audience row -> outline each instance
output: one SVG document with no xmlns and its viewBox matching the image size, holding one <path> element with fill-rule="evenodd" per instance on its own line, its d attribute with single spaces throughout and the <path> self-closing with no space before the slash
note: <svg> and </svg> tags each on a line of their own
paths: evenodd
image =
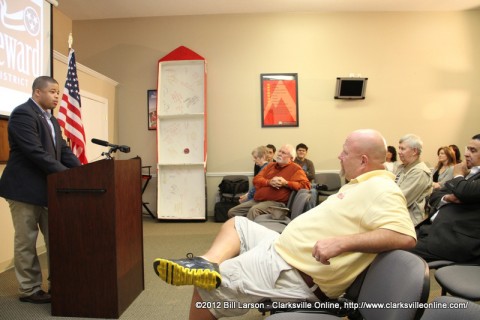
<svg viewBox="0 0 480 320">
<path fill-rule="evenodd" d="M 232 209 L 232 219 L 227 220 L 209 249 L 201 256 L 178 259 L 159 258 L 154 261 L 154 270 L 161 279 L 173 285 L 194 285 L 190 318 L 217 318 L 244 314 L 247 310 L 235 308 L 217 308 L 201 309 L 192 307 L 206 301 L 240 301 L 244 303 L 255 303 L 269 299 L 273 301 L 327 301 L 340 297 L 358 275 L 370 265 L 376 253 L 398 249 L 408 250 L 430 261 L 443 259 L 458 262 L 471 262 L 480 257 L 480 134 L 472 137 L 465 152 L 465 161 L 453 166 L 453 178 L 431 194 L 433 188 L 431 170 L 421 161 L 422 143 L 418 136 L 409 134 L 399 140 L 399 157 L 402 162 L 393 174 L 385 169 L 386 147 L 384 138 L 376 130 L 357 130 L 348 135 L 339 155 L 342 175 L 348 182 L 336 193 L 316 207 L 292 220 L 280 234 L 251 221 L 258 215 L 266 213 L 269 206 L 284 206 L 292 190 L 311 189 L 311 184 L 304 170 L 294 163 L 294 147 L 286 144 L 280 148 L 274 162 L 267 163 L 252 181 L 256 189 L 253 200 L 247 201 Z M 428 197 L 432 215 L 425 219 L 423 211 Z"/>
<path fill-rule="evenodd" d="M 480 136 L 474 136 L 467 147 L 465 154 L 465 161 L 461 162 L 460 150 L 454 145 L 440 147 L 437 152 L 438 162 L 432 171 L 421 159 L 423 144 L 422 140 L 416 134 L 408 134 L 399 139 L 398 152 L 394 146 L 387 146 L 386 159 L 383 165 L 386 170 L 392 172 L 396 183 L 404 195 L 408 211 L 413 224 L 419 233 L 419 247 L 423 247 L 425 241 L 431 246 L 430 239 L 438 243 L 436 231 L 429 237 L 429 230 L 435 214 L 441 206 L 449 204 L 453 211 L 457 205 L 466 205 L 467 201 L 480 202 L 480 190 L 475 179 L 466 179 L 467 174 L 477 171 L 480 164 L 480 156 L 476 153 L 480 148 Z M 251 153 L 255 162 L 260 168 L 253 180 L 253 187 L 247 195 L 241 199 L 242 204 L 231 209 L 228 214 L 230 218 L 236 216 L 245 216 L 253 221 L 259 215 L 271 212 L 271 207 L 285 207 L 291 190 L 297 190 L 301 188 L 312 188 L 315 176 L 315 170 L 312 161 L 306 158 L 308 147 L 301 142 L 294 151 L 292 145 L 284 145 L 269 165 L 266 154 L 267 147 L 258 147 Z M 444 231 L 441 238 L 450 243 L 455 239 L 463 243 L 464 238 L 468 248 L 473 250 L 472 254 L 464 255 L 462 259 L 457 255 L 451 255 L 454 250 L 444 253 L 446 247 L 441 244 L 435 244 L 439 247 L 433 250 L 432 256 L 421 254 L 428 259 L 449 259 L 459 261 L 467 261 L 478 257 L 471 243 L 480 245 L 479 232 L 472 239 L 469 235 L 478 223 L 467 226 L 471 231 L 463 231 L 463 237 L 459 237 L 458 230 L 463 230 L 464 222 L 449 232 Z M 469 186 L 466 199 L 459 200 L 465 187 L 458 191 L 453 187 L 453 181 L 458 178 L 464 184 Z M 342 165 L 341 175 L 344 175 L 345 171 L 342 155 L 338 155 Z M 274 155 L 276 150 L 274 146 L 269 144 L 270 154 Z M 260 194 L 254 198 L 255 188 L 261 189 Z M 260 170 L 264 168 L 269 168 L 264 172 Z M 454 195 L 443 197 L 448 194 Z M 437 196 L 441 194 L 441 199 Z"/>
<path fill-rule="evenodd" d="M 190 318 L 211 319 L 244 314 L 248 310 L 236 308 L 215 308 L 201 309 L 193 307 L 208 301 L 230 301 L 254 304 L 267 299 L 274 301 L 328 301 L 339 298 L 363 270 L 371 264 L 377 253 L 399 249 L 411 251 L 428 261 L 449 260 L 456 262 L 477 261 L 480 256 L 480 134 L 473 136 L 465 152 L 465 161 L 453 165 L 453 179 L 446 181 L 443 187 L 433 189 L 432 172 L 421 160 L 422 142 L 418 136 L 409 133 L 400 139 L 398 155 L 402 163 L 395 169 L 395 175 L 384 168 L 387 150 L 384 138 L 376 130 L 358 130 L 349 134 L 338 157 L 341 167 L 341 173 L 347 182 L 340 190 L 319 205 L 294 219 L 279 233 L 254 222 L 256 216 L 267 213 L 270 206 L 285 206 L 292 190 L 311 189 L 311 183 L 303 168 L 294 163 L 294 147 L 288 144 L 281 147 L 274 161 L 267 163 L 253 179 L 255 193 L 252 200 L 246 201 L 231 209 L 229 214 L 232 218 L 226 221 L 209 249 L 200 256 L 189 256 L 185 259 L 158 258 L 153 263 L 155 272 L 162 280 L 174 285 L 195 285 L 191 303 Z M 438 171 L 443 167 L 450 149 L 440 148 Z M 433 215 L 425 217 L 425 204 L 428 199 Z"/>
</svg>

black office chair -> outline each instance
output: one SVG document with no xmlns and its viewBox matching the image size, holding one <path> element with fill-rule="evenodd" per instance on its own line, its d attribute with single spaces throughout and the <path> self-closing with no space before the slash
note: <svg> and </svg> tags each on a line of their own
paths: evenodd
<svg viewBox="0 0 480 320">
<path fill-rule="evenodd" d="M 317 188 L 318 194 L 317 204 L 322 202 L 331 195 L 336 193 L 340 188 L 342 184 L 340 174 L 335 172 L 322 172 L 315 174 L 315 182 L 317 186 L 322 186 L 321 188 Z"/>
<path fill-rule="evenodd" d="M 435 272 L 435 278 L 441 287 L 442 289 L 441 295 L 445 295 L 448 293 L 454 296 L 473 301 L 480 301 L 480 265 L 449 265 L 451 266 L 446 266 L 440 269 Z"/>
<path fill-rule="evenodd" d="M 415 302 L 423 303 L 427 302 L 430 288 L 429 270 L 426 262 L 418 256 L 412 253 L 401 250 L 395 250 L 379 254 L 367 270 L 359 291 L 358 297 L 352 297 L 354 302 L 364 304 L 358 310 L 362 319 L 369 320 L 385 319 L 392 320 L 409 320 L 420 319 L 423 313 L 424 309 L 412 307 Z M 311 313 L 317 311 L 311 310 L 305 313 L 297 312 L 275 313 L 265 319 L 272 320 L 329 320 L 340 319 L 336 315 L 321 313 Z M 400 307 L 400 303 L 404 305 L 410 304 L 411 308 Z M 393 304 L 396 304 L 396 309 Z"/>
</svg>

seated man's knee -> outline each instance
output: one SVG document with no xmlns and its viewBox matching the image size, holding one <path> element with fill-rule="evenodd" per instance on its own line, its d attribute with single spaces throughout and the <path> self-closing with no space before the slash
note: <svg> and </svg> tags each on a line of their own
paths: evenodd
<svg viewBox="0 0 480 320">
<path fill-rule="evenodd" d="M 229 209 L 227 213 L 227 215 L 229 219 L 234 217 L 235 216 L 233 211 L 232 213 L 232 209 L 234 208 L 230 209 Z"/>
<path fill-rule="evenodd" d="M 232 218 L 236 216 L 245 216 L 245 213 L 243 211 L 236 209 L 238 206 L 231 208 L 227 213 L 228 218 Z"/>
<path fill-rule="evenodd" d="M 249 211 L 250 208 L 255 205 L 255 202 L 252 200 L 250 200 L 233 207 L 227 212 L 227 216 L 230 218 L 234 217 L 235 216 L 246 216 Z"/>
<path fill-rule="evenodd" d="M 260 211 L 256 206 L 254 206 L 248 211 L 247 216 L 248 219 L 253 221 L 258 216 L 264 213 L 261 209 Z"/>
</svg>

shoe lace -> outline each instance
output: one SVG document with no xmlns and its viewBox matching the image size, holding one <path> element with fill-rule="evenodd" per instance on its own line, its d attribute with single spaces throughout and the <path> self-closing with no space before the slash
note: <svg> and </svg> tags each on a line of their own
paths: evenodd
<svg viewBox="0 0 480 320">
<path fill-rule="evenodd" d="M 193 259 L 194 257 L 193 253 L 187 253 L 186 256 L 188 259 Z"/>
</svg>

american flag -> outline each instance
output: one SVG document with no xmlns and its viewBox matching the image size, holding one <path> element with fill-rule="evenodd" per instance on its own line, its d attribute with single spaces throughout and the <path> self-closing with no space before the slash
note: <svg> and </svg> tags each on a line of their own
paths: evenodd
<svg viewBox="0 0 480 320">
<path fill-rule="evenodd" d="M 88 163 L 85 150 L 85 134 L 81 116 L 81 100 L 79 92 L 79 87 L 74 50 L 70 49 L 67 77 L 58 115 L 58 119 L 60 126 L 64 128 L 64 133 L 69 140 L 73 152 L 79 159 L 82 164 Z"/>
</svg>

